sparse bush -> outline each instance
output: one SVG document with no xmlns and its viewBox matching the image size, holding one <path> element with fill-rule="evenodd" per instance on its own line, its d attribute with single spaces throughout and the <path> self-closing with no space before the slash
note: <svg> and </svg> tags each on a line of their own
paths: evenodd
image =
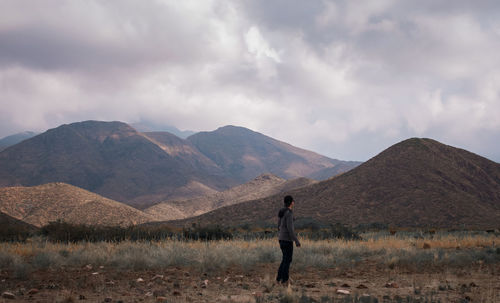
<svg viewBox="0 0 500 303">
<path fill-rule="evenodd" d="M 41 228 L 40 233 L 52 242 L 74 243 L 83 241 L 88 242 L 99 242 L 104 241 L 109 242 L 132 241 L 141 241 L 145 240 L 152 241 L 158 241 L 172 238 L 176 235 L 169 226 L 161 225 L 145 225 L 125 227 L 113 226 L 102 226 L 76 225 L 60 221 L 52 222 Z"/>
<path fill-rule="evenodd" d="M 12 265 L 13 273 L 14 278 L 22 280 L 28 280 L 30 275 L 33 271 L 33 267 L 29 264 L 19 259 L 16 259 Z"/>
<path fill-rule="evenodd" d="M 44 269 L 56 265 L 60 263 L 58 259 L 58 254 L 51 252 L 38 252 L 37 254 L 33 256 L 31 263 L 33 267 L 38 268 Z"/>
<path fill-rule="evenodd" d="M 14 260 L 14 256 L 11 255 L 3 252 L 0 252 L 0 269 L 4 268 L 3 269 L 7 268 L 13 264 Z"/>
<path fill-rule="evenodd" d="M 276 248 L 268 247 L 258 247 L 256 252 L 257 256 L 257 260 L 262 263 L 273 263 L 277 261 L 278 259 L 278 251 Z"/>
<path fill-rule="evenodd" d="M 12 225 L 7 223 L 0 225 L 0 242 L 24 242 L 30 237 L 34 234 L 34 230 L 33 230 L 28 227 L 24 225 L 20 225 L 16 224 Z"/>
<path fill-rule="evenodd" d="M 229 229 L 225 229 L 218 225 L 213 226 L 204 226 L 206 227 L 199 226 L 195 226 L 192 228 L 184 229 L 183 231 L 184 239 L 195 240 L 209 241 L 214 240 L 229 240 L 233 238 L 233 236 Z"/>
</svg>

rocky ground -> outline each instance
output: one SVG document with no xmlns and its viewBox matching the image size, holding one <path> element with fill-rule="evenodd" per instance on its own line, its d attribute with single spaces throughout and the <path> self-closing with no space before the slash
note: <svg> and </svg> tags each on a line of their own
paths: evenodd
<svg viewBox="0 0 500 303">
<path fill-rule="evenodd" d="M 367 263 L 347 271 L 332 268 L 318 269 L 306 269 L 299 272 L 291 268 L 293 282 L 289 288 L 273 284 L 277 264 L 262 265 L 250 270 L 239 268 L 230 268 L 222 272 L 214 273 L 203 273 L 196 269 L 178 267 L 155 271 L 124 271 L 89 265 L 79 268 L 62 268 L 31 272 L 24 276 L 4 270 L 0 274 L 0 302 L 192 302 L 500 302 L 500 265 L 479 265 L 472 269 L 441 269 L 421 270 L 417 273 L 394 268 L 381 269 L 374 264 Z"/>
</svg>

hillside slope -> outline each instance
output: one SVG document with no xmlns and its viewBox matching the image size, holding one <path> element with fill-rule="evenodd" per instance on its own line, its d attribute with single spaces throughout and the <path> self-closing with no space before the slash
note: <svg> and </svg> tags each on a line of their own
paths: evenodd
<svg viewBox="0 0 500 303">
<path fill-rule="evenodd" d="M 162 220 L 172 220 L 185 218 L 203 214 L 218 208 L 243 202 L 265 197 L 286 191 L 315 183 L 316 181 L 305 178 L 300 178 L 289 180 L 283 179 L 271 174 L 264 174 L 251 181 L 224 191 L 210 195 L 202 196 L 191 199 L 176 201 L 167 201 L 157 204 L 146 209 L 144 211 Z"/>
<path fill-rule="evenodd" d="M 51 183 L 33 187 L 10 187 L 0 188 L 0 212 L 4 213 L 16 219 L 20 220 L 38 227 L 45 225 L 49 222 L 59 220 L 77 224 L 100 225 L 116 225 L 125 226 L 138 224 L 156 220 L 153 216 L 144 213 L 136 209 L 118 202 L 105 198 L 74 186 L 62 183 Z"/>
<path fill-rule="evenodd" d="M 176 151 L 177 145 L 166 146 L 121 122 L 86 121 L 61 126 L 29 139 L 0 152 L 0 186 L 31 186 L 54 182 L 62 182 L 74 185 L 127 204 L 139 207 L 167 199 L 201 195 L 228 188 L 235 182 L 223 176 L 224 172 L 214 164 L 207 161 L 187 161 Z"/>
<path fill-rule="evenodd" d="M 37 135 L 37 133 L 29 131 L 25 131 L 27 132 L 23 132 L 4 137 L 4 138 L 0 139 L 0 151 L 4 150 L 5 149 L 10 146 L 12 146 L 21 142 L 25 140 L 33 137 Z"/>
<path fill-rule="evenodd" d="M 324 222 L 340 222 L 352 225 L 377 222 L 406 227 L 424 226 L 433 227 L 500 227 L 500 164 L 464 150 L 445 145 L 430 139 L 412 138 L 394 145 L 358 167 L 335 178 L 289 192 L 295 197 L 296 203 L 295 215 L 299 217 L 311 217 Z M 242 203 L 236 207 L 228 206 L 197 217 L 171 223 L 180 225 L 198 222 L 205 224 L 220 222 L 230 225 L 259 220 L 274 221 L 277 212 L 282 204 L 281 194 L 263 199 Z"/>
<path fill-rule="evenodd" d="M 211 132 L 200 132 L 187 138 L 195 147 L 240 183 L 247 182 L 260 175 L 268 172 L 285 179 L 313 176 L 317 178 L 325 179 L 346 171 L 360 164 L 359 162 L 335 160 L 291 145 L 242 127 L 226 126 Z"/>
</svg>

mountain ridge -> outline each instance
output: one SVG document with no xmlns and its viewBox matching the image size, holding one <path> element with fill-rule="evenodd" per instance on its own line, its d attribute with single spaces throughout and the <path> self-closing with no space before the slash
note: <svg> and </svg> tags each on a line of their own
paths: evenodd
<svg viewBox="0 0 500 303">
<path fill-rule="evenodd" d="M 263 173 L 271 171 L 276 161 L 282 165 L 275 170 L 279 173 L 286 174 L 285 170 L 296 167 L 305 172 L 317 172 L 325 168 L 334 167 L 333 160 L 308 151 L 296 148 L 290 145 L 241 127 L 222 127 L 222 132 L 233 132 L 232 136 L 222 138 L 222 142 L 218 141 L 206 144 L 204 153 L 192 142 L 193 138 L 201 138 L 207 143 L 205 134 L 190 136 L 191 140 L 186 140 L 166 132 L 149 132 L 141 133 L 125 123 L 117 121 L 107 122 L 91 120 L 62 125 L 10 147 L 0 153 L 0 186 L 32 186 L 54 182 L 62 182 L 74 185 L 120 202 L 142 209 L 161 201 L 176 199 L 184 199 L 218 192 L 246 182 Z M 226 162 L 233 163 L 250 173 L 247 174 L 232 174 Z M 258 150 L 249 148 L 247 143 L 242 150 L 240 143 L 245 141 L 245 134 L 249 134 Z M 214 153 L 228 161 L 220 163 L 209 157 Z M 275 158 L 267 158 L 266 146 L 271 146 Z M 229 152 L 219 149 L 219 145 L 228 147 Z M 252 168 L 256 162 L 262 164 Z M 207 132 L 209 138 L 214 132 Z"/>
<path fill-rule="evenodd" d="M 500 227 L 500 164 L 464 150 L 452 147 L 427 138 L 412 138 L 395 144 L 361 165 L 337 177 L 286 193 L 293 195 L 296 201 L 294 213 L 301 217 L 310 217 L 323 222 L 339 222 L 350 225 L 377 223 L 382 223 L 404 227 L 443 227 L 447 228 L 464 226 L 471 227 Z M 197 217 L 169 222 L 176 225 L 190 224 L 194 222 L 205 224 L 220 222 L 223 217 L 228 225 L 251 222 L 257 218 L 261 221 L 273 222 L 277 212 L 282 204 L 282 194 L 242 203 L 237 207 L 227 206 Z"/>
</svg>

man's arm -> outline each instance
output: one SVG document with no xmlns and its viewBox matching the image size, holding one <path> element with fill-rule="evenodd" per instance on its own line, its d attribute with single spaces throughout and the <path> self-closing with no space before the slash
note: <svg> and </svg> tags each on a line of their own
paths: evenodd
<svg viewBox="0 0 500 303">
<path fill-rule="evenodd" d="M 297 247 L 301 246 L 300 245 L 300 243 L 297 237 L 296 236 L 294 229 L 293 218 L 293 216 L 291 212 L 288 212 L 286 215 L 287 219 L 286 217 L 287 228 L 289 232 L 289 234 L 292 239 L 296 244 Z"/>
</svg>

